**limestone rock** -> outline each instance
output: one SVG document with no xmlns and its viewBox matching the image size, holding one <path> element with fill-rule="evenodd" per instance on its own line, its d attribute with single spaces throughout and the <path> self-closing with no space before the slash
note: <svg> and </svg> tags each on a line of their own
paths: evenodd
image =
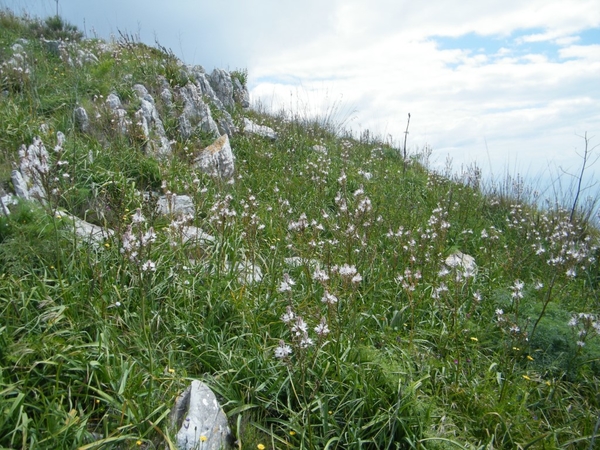
<svg viewBox="0 0 600 450">
<path fill-rule="evenodd" d="M 76 126 L 81 132 L 85 132 L 89 131 L 89 124 L 90 126 L 89 118 L 87 112 L 83 107 L 80 106 L 74 109 L 74 121 Z"/>
<path fill-rule="evenodd" d="M 187 77 L 191 79 L 202 97 L 213 107 L 217 109 L 219 112 L 214 120 L 217 125 L 220 134 L 226 133 L 231 137 L 236 130 L 233 120 L 227 109 L 233 101 L 233 88 L 231 88 L 231 101 L 230 97 L 228 84 L 226 80 L 229 74 L 217 68 L 209 78 L 204 69 L 200 66 L 188 67 L 183 68 Z M 215 92 L 214 86 L 220 92 Z"/>
<path fill-rule="evenodd" d="M 11 174 L 11 179 L 15 193 L 19 198 L 26 200 L 30 198 L 29 194 L 29 190 L 26 182 L 19 170 L 13 170 Z"/>
<path fill-rule="evenodd" d="M 15 179 L 19 185 L 27 190 L 28 194 L 22 198 L 34 198 L 42 201 L 46 199 L 47 195 L 43 183 L 44 178 L 48 176 L 50 170 L 49 163 L 49 155 L 40 137 L 33 138 L 33 143 L 28 147 L 22 145 L 19 151 L 20 165 L 20 171 L 23 181 L 19 180 L 17 175 L 13 173 L 13 184 Z"/>
<path fill-rule="evenodd" d="M 214 237 L 206 233 L 201 229 L 197 227 L 193 226 L 183 226 L 181 229 L 181 235 L 182 243 L 187 244 L 193 244 L 191 245 L 206 243 L 212 243 L 216 240 Z"/>
<path fill-rule="evenodd" d="M 322 266 L 320 261 L 315 259 L 310 259 L 299 257 L 288 257 L 284 259 L 285 264 L 289 266 L 294 268 L 299 267 L 306 266 L 313 270 L 319 269 L 320 270 Z"/>
<path fill-rule="evenodd" d="M 211 74 L 209 80 L 210 84 L 213 89 L 215 94 L 225 108 L 230 108 L 234 106 L 233 93 L 233 84 L 229 74 L 226 70 L 215 68 Z"/>
<path fill-rule="evenodd" d="M 192 83 L 188 83 L 187 85 L 179 89 L 179 94 L 183 102 L 183 111 L 179 118 L 179 130 L 181 135 L 184 140 L 190 138 L 196 129 L 209 133 L 217 137 L 219 133 L 218 127 L 212 116 L 211 112 L 208 106 L 203 100 L 201 95 L 196 85 Z"/>
<path fill-rule="evenodd" d="M 253 264 L 249 261 L 245 260 L 237 263 L 234 265 L 234 269 L 237 274 L 237 280 L 240 284 L 247 285 L 261 282 L 263 277 L 261 268 L 257 264 Z"/>
<path fill-rule="evenodd" d="M 10 211 L 8 207 L 9 206 L 17 203 L 17 201 L 15 197 L 11 195 L 7 194 L 5 194 L 3 190 L 0 187 L 0 215 L 2 215 L 6 216 L 10 215 Z"/>
<path fill-rule="evenodd" d="M 249 119 L 244 118 L 244 131 L 247 133 L 256 134 L 260 136 L 265 137 L 272 140 L 277 140 L 277 133 L 272 129 L 268 127 L 261 125 L 256 124 Z"/>
<path fill-rule="evenodd" d="M 164 129 L 163 123 L 156 108 L 154 99 L 143 85 L 137 84 L 132 87 L 137 94 L 141 104 L 141 108 L 135 113 L 147 141 L 144 149 L 154 156 L 161 157 L 165 157 L 171 155 L 171 146 Z M 156 137 L 156 141 L 152 138 Z"/>
<path fill-rule="evenodd" d="M 74 216 L 69 215 L 74 225 L 74 230 L 78 237 L 87 242 L 93 244 L 100 244 L 106 239 L 110 237 L 114 234 L 113 230 L 101 227 L 87 222 Z"/>
<path fill-rule="evenodd" d="M 64 41 L 54 40 L 50 40 L 42 39 L 41 41 L 47 51 L 53 55 L 62 58 L 60 59 L 68 58 L 66 51 L 66 47 Z"/>
<path fill-rule="evenodd" d="M 249 108 L 250 104 L 248 91 L 237 78 L 232 79 L 233 87 L 233 97 L 235 102 L 239 103 L 242 108 Z"/>
<path fill-rule="evenodd" d="M 159 197 L 157 204 L 157 209 L 158 213 L 163 215 L 184 216 L 189 216 L 193 217 L 195 214 L 195 206 L 191 197 L 186 195 L 181 195 L 171 194 Z"/>
<path fill-rule="evenodd" d="M 232 177 L 234 172 L 234 158 L 227 134 L 224 134 L 214 142 L 214 143 L 202 150 L 194 160 L 194 166 L 203 172 L 211 176 L 227 179 Z"/>
<path fill-rule="evenodd" d="M 109 108 L 113 110 L 118 110 L 121 106 L 121 101 L 119 97 L 114 93 L 112 93 L 108 95 L 106 99 L 106 103 Z"/>
<path fill-rule="evenodd" d="M 76 58 L 76 63 L 78 66 L 82 66 L 86 64 L 94 64 L 99 62 L 98 58 L 92 53 L 83 49 L 79 48 L 76 53 L 77 57 Z"/>
<path fill-rule="evenodd" d="M 201 95 L 206 97 L 213 102 L 216 102 L 218 107 L 222 106 L 218 98 L 211 85 L 209 80 L 203 67 L 199 65 L 188 68 L 188 76 L 193 80 L 195 85 L 200 89 Z"/>
<path fill-rule="evenodd" d="M 121 100 L 116 94 L 112 93 L 107 96 L 105 103 L 111 109 L 117 121 L 119 133 L 126 134 L 130 125 L 131 125 L 131 121 L 127 117 L 127 112 L 121 106 Z"/>
<path fill-rule="evenodd" d="M 171 428 L 179 430 L 176 435 L 176 445 L 179 450 L 219 450 L 230 448 L 232 439 L 231 431 L 225 414 L 211 389 L 204 383 L 198 380 L 193 380 L 191 384 L 176 400 L 170 416 Z"/>
<path fill-rule="evenodd" d="M 166 107 L 170 109 L 174 108 L 173 98 L 173 94 L 171 90 L 167 87 L 164 87 L 161 91 L 160 95 L 161 99 Z"/>
<path fill-rule="evenodd" d="M 460 268 L 467 273 L 472 276 L 476 274 L 478 269 L 475 259 L 471 255 L 465 254 L 457 250 L 452 254 L 446 258 L 445 263 L 448 266 L 452 268 Z"/>
</svg>

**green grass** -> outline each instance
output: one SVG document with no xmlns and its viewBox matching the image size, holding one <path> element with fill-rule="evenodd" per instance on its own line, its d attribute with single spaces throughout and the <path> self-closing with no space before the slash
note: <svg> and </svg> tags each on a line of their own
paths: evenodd
<svg viewBox="0 0 600 450">
<path fill-rule="evenodd" d="M 182 143 L 177 130 L 177 119 L 160 100 L 161 75 L 173 89 L 188 82 L 170 52 L 141 45 L 125 35 L 104 54 L 92 40 L 78 43 L 97 55 L 100 62 L 73 67 L 47 52 L 38 39 L 41 28 L 79 38 L 76 30 L 55 20 L 33 22 L 0 11 L 0 65 L 12 58 L 11 44 L 22 37 L 31 73 L 25 79 L 3 71 L 0 110 L 0 184 L 10 192 L 10 172 L 20 147 L 39 135 L 51 153 L 50 173 L 44 180 L 52 195 L 45 205 L 21 202 L 0 220 L 0 448 L 161 448 L 175 439 L 167 418 L 176 396 L 195 378 L 202 379 L 217 393 L 241 448 L 318 449 L 590 449 L 600 411 L 598 230 L 591 226 L 585 210 L 569 221 L 569 210 L 540 210 L 505 192 L 485 192 L 478 185 L 432 173 L 414 158 L 404 164 L 400 151 L 369 136 L 356 140 L 328 118 L 314 120 L 292 112 L 270 115 L 260 111 L 231 110 L 235 124 L 245 117 L 273 127 L 280 135 L 276 142 L 241 133 L 231 138 L 237 169 L 232 184 L 197 173 L 189 164 L 189 153 L 207 143 L 200 133 Z M 155 99 L 174 151 L 172 158 L 159 161 L 144 153 L 139 136 L 120 135 L 103 105 L 103 98 L 116 91 L 130 115 L 137 106 L 132 86 L 143 83 Z M 198 209 L 190 223 L 215 236 L 215 241 L 200 248 L 182 244 L 170 230 L 171 218 L 156 215 L 151 193 L 165 190 L 192 197 Z M 81 241 L 63 210 L 116 231 L 113 237 L 95 246 Z M 476 275 L 443 263 L 456 249 L 473 256 L 479 266 Z M 263 280 L 243 285 L 234 267 L 245 260 L 261 267 Z M 78 104 L 87 107 L 92 122 L 89 134 L 77 132 L 71 112 Z M 128 228 L 138 238 L 153 230 L 157 236 L 134 255 L 126 248 Z M 64 147 L 54 154 L 58 130 L 67 135 Z M 303 258 L 295 268 L 285 262 L 290 256 Z M 570 323 L 572 316 L 581 313 L 596 315 Z M 327 155 L 312 150 L 314 144 L 327 147 Z M 287 348 L 292 352 L 281 359 L 274 354 Z M 281 318 L 291 310 L 295 318 L 287 323 Z M 316 333 L 318 324 L 327 325 L 328 333 Z M 137 208 L 147 221 L 135 223 Z M 233 75 L 245 81 L 245 70 Z M 151 260 L 156 270 L 144 270 Z"/>
</svg>

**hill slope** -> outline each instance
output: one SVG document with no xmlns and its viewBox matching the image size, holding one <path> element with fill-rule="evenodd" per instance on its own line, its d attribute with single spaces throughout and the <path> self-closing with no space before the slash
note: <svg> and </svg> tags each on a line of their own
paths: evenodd
<svg viewBox="0 0 600 450">
<path fill-rule="evenodd" d="M 115 43 L 86 40 L 58 18 L 36 21 L 1 12 L 0 17 L 0 177 L 4 212 L 0 221 L 0 446 L 11 448 L 157 448 L 174 438 L 166 420 L 175 397 L 194 378 L 201 378 L 218 393 L 241 448 L 488 448 L 592 448 L 600 408 L 598 231 L 563 211 L 539 211 L 523 203 L 518 195 L 485 196 L 475 180 L 461 183 L 428 171 L 416 157 L 403 161 L 400 152 L 366 135 L 357 140 L 327 121 L 312 120 L 290 112 L 272 116 L 246 108 L 245 73 L 186 67 L 166 49 L 148 47 L 125 35 Z"/>
</svg>

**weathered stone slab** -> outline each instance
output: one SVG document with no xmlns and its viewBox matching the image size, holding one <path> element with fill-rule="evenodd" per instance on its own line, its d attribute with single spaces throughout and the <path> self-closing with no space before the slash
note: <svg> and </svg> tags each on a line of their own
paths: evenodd
<svg viewBox="0 0 600 450">
<path fill-rule="evenodd" d="M 212 144 L 201 151 L 194 160 L 194 166 L 210 176 L 226 179 L 231 178 L 234 173 L 234 158 L 227 133 L 224 134 Z"/>
<path fill-rule="evenodd" d="M 255 134 L 273 140 L 277 140 L 277 133 L 272 129 L 266 126 L 256 124 L 249 119 L 244 118 L 244 130 L 246 133 Z"/>
<path fill-rule="evenodd" d="M 176 436 L 176 445 L 179 450 L 221 450 L 231 447 L 232 436 L 226 416 L 211 389 L 204 383 L 198 380 L 193 380 L 191 384 L 176 400 L 170 416 L 172 430 L 178 429 Z"/>
<path fill-rule="evenodd" d="M 157 204 L 157 210 L 159 214 L 166 215 L 181 216 L 186 215 L 194 217 L 195 213 L 195 206 L 191 197 L 186 195 L 181 195 L 171 194 L 159 197 Z"/>
</svg>

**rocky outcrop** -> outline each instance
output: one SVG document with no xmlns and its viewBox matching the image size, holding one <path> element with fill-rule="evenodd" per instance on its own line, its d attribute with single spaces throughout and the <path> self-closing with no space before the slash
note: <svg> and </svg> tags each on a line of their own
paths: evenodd
<svg viewBox="0 0 600 450">
<path fill-rule="evenodd" d="M 236 132 L 236 128 L 231 117 L 227 109 L 233 106 L 233 89 L 231 86 L 231 96 L 229 93 L 228 79 L 231 84 L 231 78 L 227 72 L 217 69 L 209 77 L 201 66 L 187 66 L 182 69 L 186 77 L 194 81 L 192 83 L 197 89 L 204 102 L 213 106 L 218 112 L 213 119 L 219 131 L 219 135 L 225 133 L 231 136 Z"/>
<path fill-rule="evenodd" d="M 98 58 L 91 52 L 83 48 L 78 44 L 74 43 L 70 43 L 60 40 L 48 40 L 42 39 L 42 43 L 47 51 L 60 58 L 66 64 L 73 66 L 82 66 L 85 64 L 93 64 L 98 63 Z"/>
<path fill-rule="evenodd" d="M 215 94 L 225 108 L 230 108 L 234 106 L 233 89 L 233 85 L 230 74 L 226 70 L 215 68 L 209 77 L 210 84 L 213 89 Z"/>
<path fill-rule="evenodd" d="M 233 95 L 234 101 L 238 103 L 243 108 L 249 108 L 250 104 L 248 91 L 237 78 L 232 79 L 233 87 Z"/>
<path fill-rule="evenodd" d="M 23 144 L 19 151 L 19 156 L 20 160 L 19 169 L 12 172 L 12 180 L 15 187 L 15 191 L 19 197 L 27 200 L 31 198 L 42 201 L 47 200 L 47 193 L 44 184 L 50 172 L 50 165 L 49 155 L 40 137 L 35 137 L 32 144 L 27 147 Z"/>
<path fill-rule="evenodd" d="M 107 96 L 105 103 L 114 116 L 117 123 L 117 127 L 118 131 L 122 134 L 126 134 L 131 124 L 131 120 L 127 116 L 126 110 L 122 108 L 121 101 L 117 94 L 112 93 Z"/>
<path fill-rule="evenodd" d="M 161 120 L 153 98 L 144 85 L 137 84 L 132 87 L 136 93 L 141 104 L 140 108 L 135 115 L 147 141 L 145 145 L 145 151 L 152 156 L 163 158 L 171 155 L 171 145 L 166 135 L 162 120 Z"/>
<path fill-rule="evenodd" d="M 219 130 L 217 125 L 213 118 L 209 107 L 203 100 L 197 86 L 192 83 L 188 83 L 187 85 L 179 89 L 179 95 L 183 103 L 183 109 L 182 113 L 179 117 L 179 131 L 183 140 L 188 139 L 198 130 L 216 137 L 219 136 Z"/>
</svg>

